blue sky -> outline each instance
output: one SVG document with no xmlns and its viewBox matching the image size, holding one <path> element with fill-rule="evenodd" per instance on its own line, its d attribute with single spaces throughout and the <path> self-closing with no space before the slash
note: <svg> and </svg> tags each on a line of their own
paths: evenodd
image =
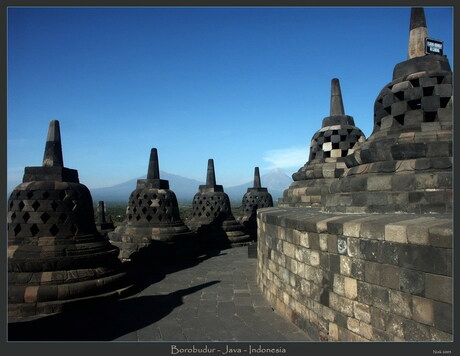
<svg viewBox="0 0 460 356">
<path fill-rule="evenodd" d="M 49 120 L 60 120 L 64 166 L 79 170 L 80 181 L 90 188 L 111 186 L 146 174 L 150 150 L 153 146 L 158 149 L 161 170 L 202 181 L 206 178 L 207 158 L 214 158 L 217 183 L 230 186 L 252 181 L 254 166 L 259 166 L 263 174 L 276 167 L 281 168 L 289 175 L 298 170 L 308 159 L 310 140 L 329 112 L 331 78 L 340 78 L 346 115 L 354 116 L 355 124 L 368 136 L 372 133 L 374 100 L 384 85 L 391 81 L 394 65 L 407 59 L 410 7 L 361 8 L 357 7 L 231 8 L 8 8 L 7 99 L 7 177 L 8 191 L 21 182 L 25 166 L 39 166 L 42 162 Z M 444 41 L 444 49 L 453 69 L 453 8 L 425 8 L 429 36 Z"/>
</svg>

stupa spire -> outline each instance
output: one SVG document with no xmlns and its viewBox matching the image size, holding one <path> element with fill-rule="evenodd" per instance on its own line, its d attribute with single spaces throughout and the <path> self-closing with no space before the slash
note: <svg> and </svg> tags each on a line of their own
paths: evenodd
<svg viewBox="0 0 460 356">
<path fill-rule="evenodd" d="M 43 162 L 43 166 L 51 167 L 54 166 L 63 167 L 63 161 L 61 141 L 60 128 L 58 120 L 52 120 L 49 125 L 48 135 L 45 147 Z"/>
<path fill-rule="evenodd" d="M 151 149 L 149 164 L 148 168 L 147 179 L 160 179 L 159 166 L 158 155 L 156 147 Z"/>
<path fill-rule="evenodd" d="M 333 78 L 331 82 L 331 93 L 330 112 L 330 116 L 344 115 L 344 109 L 339 79 L 335 78 Z"/>
<path fill-rule="evenodd" d="M 207 174 L 206 185 L 209 186 L 215 186 L 216 184 L 215 172 L 214 167 L 214 163 L 213 159 L 209 159 L 208 162 Z"/>
<path fill-rule="evenodd" d="M 425 16 L 424 9 L 420 7 L 414 7 L 411 9 L 410 26 L 409 38 L 408 55 L 408 59 L 425 55 L 425 39 L 428 37 L 428 33 Z"/>
<path fill-rule="evenodd" d="M 255 167 L 254 176 L 254 188 L 261 188 L 261 182 L 260 178 L 259 167 Z"/>
</svg>

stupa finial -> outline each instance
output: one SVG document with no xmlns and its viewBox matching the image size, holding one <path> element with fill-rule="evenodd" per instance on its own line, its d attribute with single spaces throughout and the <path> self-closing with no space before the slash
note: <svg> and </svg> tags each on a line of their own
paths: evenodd
<svg viewBox="0 0 460 356">
<path fill-rule="evenodd" d="M 209 186 L 215 186 L 216 184 L 215 172 L 214 167 L 214 163 L 213 159 L 208 159 L 207 177 L 206 181 L 206 185 Z"/>
<path fill-rule="evenodd" d="M 255 167 L 254 176 L 254 188 L 261 188 L 261 182 L 260 178 L 259 167 Z"/>
<path fill-rule="evenodd" d="M 339 79 L 335 78 L 333 78 L 331 82 L 331 93 L 330 112 L 330 116 L 344 115 L 344 109 Z"/>
<path fill-rule="evenodd" d="M 159 165 L 157 149 L 156 148 L 152 148 L 151 150 L 149 164 L 147 176 L 147 179 L 160 179 Z"/>
<path fill-rule="evenodd" d="M 61 141 L 60 128 L 58 120 L 52 120 L 49 125 L 48 135 L 45 147 L 43 162 L 43 166 L 50 167 L 55 166 L 63 167 L 63 161 Z"/>
<path fill-rule="evenodd" d="M 409 38 L 408 55 L 408 59 L 425 55 L 425 40 L 428 36 L 428 32 L 426 22 L 424 10 L 422 7 L 411 7 L 410 27 Z"/>
</svg>

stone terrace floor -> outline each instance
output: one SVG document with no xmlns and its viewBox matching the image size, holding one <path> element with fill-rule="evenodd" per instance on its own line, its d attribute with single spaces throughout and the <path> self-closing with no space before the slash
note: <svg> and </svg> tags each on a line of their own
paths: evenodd
<svg viewBox="0 0 460 356">
<path fill-rule="evenodd" d="M 293 324 L 274 312 L 261 293 L 256 281 L 256 269 L 257 259 L 248 257 L 248 246 L 211 252 L 206 258 L 189 265 L 164 266 L 151 271 L 151 279 L 144 290 L 129 297 L 116 301 L 108 301 L 100 305 L 53 315 L 18 320 L 9 320 L 9 340 L 31 341 L 36 340 L 61 341 L 252 341 L 313 341 L 310 337 Z"/>
</svg>

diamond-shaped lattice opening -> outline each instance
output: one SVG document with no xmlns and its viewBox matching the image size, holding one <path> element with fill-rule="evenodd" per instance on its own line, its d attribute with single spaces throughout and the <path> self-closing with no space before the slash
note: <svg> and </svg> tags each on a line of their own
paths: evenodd
<svg viewBox="0 0 460 356">
<path fill-rule="evenodd" d="M 26 195 L 28 199 L 31 199 L 33 197 L 34 193 L 33 191 L 28 191 Z"/>
<path fill-rule="evenodd" d="M 11 215 L 11 220 L 14 220 L 16 218 L 16 214 L 13 212 Z"/>
<path fill-rule="evenodd" d="M 135 214 L 137 212 L 137 208 L 135 207 L 132 209 Z"/>
<path fill-rule="evenodd" d="M 136 217 L 135 217 L 138 222 L 141 218 L 140 215 L 136 215 Z"/>
<path fill-rule="evenodd" d="M 131 220 L 132 218 L 132 214 L 128 214 L 128 220 Z"/>
<path fill-rule="evenodd" d="M 40 206 L 40 204 L 36 199 L 32 205 L 32 207 L 34 210 L 35 212 Z"/>
<path fill-rule="evenodd" d="M 165 213 L 166 213 L 168 209 L 165 207 L 163 209 L 164 214 Z"/>
<path fill-rule="evenodd" d="M 157 213 L 157 209 L 158 208 L 154 207 L 152 209 L 153 214 L 156 214 Z"/>
<path fill-rule="evenodd" d="M 22 209 L 23 209 L 25 205 L 23 201 L 20 201 L 18 205 L 20 211 L 22 211 Z"/>
<path fill-rule="evenodd" d="M 149 221 L 151 221 L 153 217 L 151 215 L 147 215 L 146 217 L 147 221 L 151 222 Z"/>
<path fill-rule="evenodd" d="M 158 216 L 158 220 L 161 221 L 162 221 L 163 217 L 160 213 Z"/>
<path fill-rule="evenodd" d="M 210 213 L 208 212 L 206 212 L 206 216 L 209 217 L 210 215 Z"/>
<path fill-rule="evenodd" d="M 47 199 L 50 195 L 50 193 L 46 191 L 42 194 L 43 199 Z"/>
<path fill-rule="evenodd" d="M 49 214 L 45 212 L 46 213 L 44 213 L 40 216 L 40 220 L 41 219 L 43 223 L 45 223 L 50 219 L 50 215 Z"/>
<path fill-rule="evenodd" d="M 32 236 L 36 236 L 38 234 L 39 230 L 39 229 L 36 224 L 34 224 L 30 227 L 30 231 L 32 235 Z"/>
<path fill-rule="evenodd" d="M 198 216 L 201 217 L 202 213 L 201 215 L 201 211 L 200 213 L 199 211 Z"/>
<path fill-rule="evenodd" d="M 28 219 L 29 221 L 30 215 L 27 211 L 23 216 L 24 222 L 27 223 Z"/>
<path fill-rule="evenodd" d="M 70 206 L 72 211 L 75 211 L 77 207 L 77 202 L 76 200 L 72 200 Z"/>
<path fill-rule="evenodd" d="M 161 206 L 163 205 L 163 201 L 161 200 L 160 199 L 158 203 L 160 207 Z"/>
<path fill-rule="evenodd" d="M 73 223 L 70 229 L 71 233 L 74 235 L 76 235 L 78 230 L 77 226 L 74 224 Z"/>
<path fill-rule="evenodd" d="M 152 197 L 153 199 L 157 199 L 157 195 L 155 194 L 153 194 Z"/>
<path fill-rule="evenodd" d="M 150 207 L 152 203 L 152 200 L 148 200 L 147 203 Z"/>
<path fill-rule="evenodd" d="M 145 214 L 147 210 L 146 206 L 145 208 L 144 206 L 141 211 Z"/>
<path fill-rule="evenodd" d="M 57 207 L 58 207 L 58 203 L 55 201 L 53 201 L 50 205 L 53 211 L 56 211 Z"/>
<path fill-rule="evenodd" d="M 56 236 L 57 235 L 59 231 L 58 227 L 54 224 L 53 224 L 49 230 L 52 236 Z"/>
<path fill-rule="evenodd" d="M 10 201 L 9 206 L 10 211 L 13 207 L 14 203 L 13 201 L 12 201 Z"/>
<path fill-rule="evenodd" d="M 18 197 L 19 199 L 20 194 L 21 196 L 21 191 L 17 191 L 15 195 L 17 199 Z"/>
<path fill-rule="evenodd" d="M 21 230 L 21 227 L 18 223 L 14 228 L 13 230 L 16 237 L 17 234 L 18 235 Z"/>
<path fill-rule="evenodd" d="M 144 194 L 143 197 L 145 199 L 148 197 L 147 194 Z"/>
<path fill-rule="evenodd" d="M 59 215 L 58 220 L 59 223 L 64 223 L 67 219 L 67 215 L 64 213 L 63 213 Z"/>
<path fill-rule="evenodd" d="M 206 208 L 204 206 L 200 209 L 203 211 L 205 211 Z"/>
<path fill-rule="evenodd" d="M 137 200 L 140 196 L 139 192 L 137 195 L 136 193 L 136 195 Z"/>
</svg>

